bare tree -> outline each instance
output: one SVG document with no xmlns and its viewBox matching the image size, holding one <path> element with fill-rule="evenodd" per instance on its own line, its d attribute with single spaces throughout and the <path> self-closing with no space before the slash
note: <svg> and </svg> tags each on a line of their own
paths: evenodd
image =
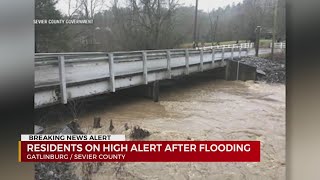
<svg viewBox="0 0 320 180">
<path fill-rule="evenodd" d="M 59 0 L 65 2 L 68 8 L 65 16 L 60 17 L 67 19 L 73 18 L 94 19 L 94 25 L 63 26 L 63 28 L 55 29 L 51 26 L 45 30 L 41 30 L 46 26 L 37 26 L 37 32 L 51 32 L 49 33 L 37 33 L 36 39 L 39 51 L 103 51 L 126 50 L 157 49 L 178 47 L 183 43 L 192 43 L 193 29 L 194 7 L 190 6 L 181 6 L 177 0 L 74 0 Z M 270 8 L 270 0 L 243 0 L 243 3 L 233 4 L 223 8 L 214 9 L 209 12 L 199 10 L 198 15 L 198 23 L 200 27 L 198 33 L 199 39 L 204 42 L 217 41 L 244 40 L 249 40 L 253 41 L 255 37 L 254 31 L 255 27 L 259 25 L 263 27 L 262 38 L 268 38 L 267 34 L 272 28 L 272 8 Z M 277 31 L 277 37 L 282 40 L 285 38 L 285 0 L 279 0 Z M 61 18 L 57 16 L 51 18 Z"/>
<path fill-rule="evenodd" d="M 127 0 L 128 6 L 127 8 L 118 8 L 118 0 L 114 0 L 113 3 L 112 11 L 115 18 L 115 22 L 119 25 L 116 25 L 119 31 L 117 31 L 120 37 L 126 37 L 127 41 L 126 42 L 132 47 L 136 46 L 136 48 L 145 49 L 155 49 L 167 46 L 171 42 L 166 38 L 166 34 L 169 37 L 173 30 L 173 16 L 178 5 L 177 0 Z M 137 42 L 139 43 L 132 43 Z"/>
</svg>

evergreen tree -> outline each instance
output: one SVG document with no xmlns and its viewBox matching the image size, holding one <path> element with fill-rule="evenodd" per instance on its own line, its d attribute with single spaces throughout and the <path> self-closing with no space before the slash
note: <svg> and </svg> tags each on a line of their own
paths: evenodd
<svg viewBox="0 0 320 180">
<path fill-rule="evenodd" d="M 68 38 L 66 30 L 65 25 L 61 24 L 36 24 L 35 27 L 35 51 L 38 52 L 53 52 L 68 51 L 68 42 L 69 38 Z M 53 0 L 35 0 L 35 19 L 40 20 L 59 19 L 63 19 L 63 17 L 60 12 L 56 9 L 55 5 L 56 5 L 57 1 Z"/>
</svg>

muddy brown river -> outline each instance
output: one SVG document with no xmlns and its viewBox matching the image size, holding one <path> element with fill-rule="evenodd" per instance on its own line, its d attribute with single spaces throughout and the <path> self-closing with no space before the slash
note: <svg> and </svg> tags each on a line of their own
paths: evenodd
<svg viewBox="0 0 320 180">
<path fill-rule="evenodd" d="M 115 127 L 112 134 L 126 134 L 129 139 L 130 129 L 125 131 L 124 124 L 128 123 L 129 128 L 138 125 L 152 133 L 145 140 L 249 140 L 261 140 L 261 162 L 257 163 L 73 163 L 74 171 L 79 179 L 105 180 L 112 179 L 147 179 L 162 180 L 175 179 L 179 180 L 189 179 L 285 179 L 285 84 L 268 84 L 261 82 L 256 83 L 252 81 L 244 82 L 217 80 L 201 80 L 185 80 L 175 85 L 165 86 L 161 89 L 160 102 L 156 103 L 149 99 L 138 97 L 124 97 L 116 102 L 106 102 L 93 111 L 88 112 L 79 118 L 81 129 L 86 133 L 93 133 L 106 134 L 111 133 L 108 129 L 111 118 Z M 100 116 L 102 128 L 92 129 L 93 116 Z"/>
</svg>

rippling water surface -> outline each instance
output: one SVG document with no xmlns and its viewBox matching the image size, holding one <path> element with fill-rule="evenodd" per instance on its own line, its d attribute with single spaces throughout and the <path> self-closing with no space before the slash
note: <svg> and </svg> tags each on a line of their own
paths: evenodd
<svg viewBox="0 0 320 180">
<path fill-rule="evenodd" d="M 266 84 L 261 82 L 257 83 L 251 81 L 247 82 L 241 82 L 204 79 L 199 81 L 199 78 L 179 81 L 173 85 L 165 86 L 161 89 L 160 102 L 155 103 L 148 99 L 140 97 L 118 97 L 117 101 L 106 102 L 95 110 L 87 113 L 79 119 L 81 127 L 86 133 L 110 133 L 108 129 L 111 118 L 115 127 L 112 133 L 129 135 L 129 131 L 123 127 L 126 122 L 130 128 L 137 125 L 151 132 L 151 136 L 144 140 L 257 140 L 261 141 L 261 163 L 255 163 L 109 163 L 95 164 L 88 170 L 88 164 L 75 164 L 75 171 L 79 178 L 87 177 L 95 180 L 116 179 L 238 179 L 285 179 L 285 84 Z M 93 116 L 101 116 L 102 129 L 91 129 Z"/>
</svg>

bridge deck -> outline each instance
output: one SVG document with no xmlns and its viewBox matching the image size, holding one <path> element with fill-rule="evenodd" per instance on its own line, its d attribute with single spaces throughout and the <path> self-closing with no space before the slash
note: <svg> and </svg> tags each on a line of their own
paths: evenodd
<svg viewBox="0 0 320 180">
<path fill-rule="evenodd" d="M 57 54 L 42 54 L 36 57 L 35 78 L 35 108 L 58 103 L 66 103 L 68 100 L 111 92 L 121 89 L 148 83 L 153 81 L 167 79 L 171 77 L 189 74 L 190 73 L 199 72 L 225 66 L 225 62 L 221 60 L 231 58 L 232 54 L 230 51 L 215 50 L 214 55 L 214 61 L 211 50 L 203 50 L 203 61 L 201 62 L 201 50 L 188 50 L 189 58 L 186 58 L 185 50 L 165 51 L 149 51 L 145 52 L 147 60 L 143 61 L 143 52 L 121 53 L 112 53 L 113 61 L 111 69 L 109 66 L 109 57 L 107 53 L 99 53 L 87 55 Z M 249 50 L 243 49 L 240 56 L 254 55 L 254 50 Z M 58 57 L 64 56 L 64 64 L 62 69 L 59 63 Z M 259 53 L 262 54 L 270 53 L 270 49 L 261 49 Z M 233 56 L 239 58 L 239 49 L 234 49 Z M 170 52 L 171 57 L 169 62 L 166 52 Z"/>
</svg>

